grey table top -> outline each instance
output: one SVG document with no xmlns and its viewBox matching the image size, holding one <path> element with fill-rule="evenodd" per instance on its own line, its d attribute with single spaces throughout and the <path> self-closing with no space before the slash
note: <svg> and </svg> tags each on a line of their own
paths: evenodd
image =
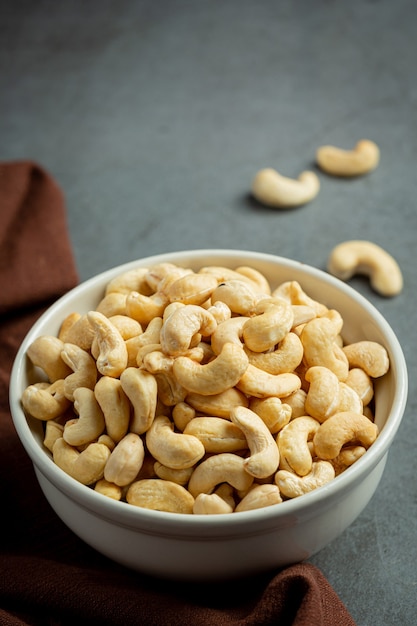
<svg viewBox="0 0 417 626">
<path fill-rule="evenodd" d="M 417 581 L 416 393 L 417 365 L 415 330 L 417 287 L 415 255 L 417 224 L 417 4 L 412 0 L 325 1 L 219 0 L 194 3 L 188 0 L 119 2 L 113 0 L 64 2 L 4 0 L 0 5 L 0 160 L 34 159 L 50 171 L 65 191 L 69 229 L 81 280 L 134 258 L 167 251 L 204 247 L 252 249 L 282 255 L 324 268 L 331 248 L 340 241 L 353 238 L 373 240 L 393 254 L 403 270 L 405 285 L 402 294 L 389 300 L 374 293 L 365 279 L 351 283 L 377 306 L 397 333 L 408 363 L 410 380 L 409 399 L 404 419 L 391 451 L 382 481 L 369 506 L 341 537 L 311 559 L 330 581 L 360 626 L 415 624 Z M 313 166 L 316 147 L 328 143 L 351 148 L 363 136 L 377 142 L 381 150 L 381 164 L 371 175 L 353 180 L 334 179 L 320 174 L 321 192 L 312 203 L 290 211 L 262 210 L 248 195 L 253 176 L 262 167 L 272 167 L 292 178 Z"/>
</svg>

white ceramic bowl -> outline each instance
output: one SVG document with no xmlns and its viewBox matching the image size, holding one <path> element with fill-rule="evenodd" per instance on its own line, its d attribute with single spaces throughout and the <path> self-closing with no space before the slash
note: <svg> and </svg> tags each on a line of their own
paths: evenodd
<svg viewBox="0 0 417 626">
<path fill-rule="evenodd" d="M 40 485 L 51 506 L 69 528 L 89 545 L 115 561 L 134 569 L 154 575 L 176 579 L 208 580 L 246 575 L 299 562 L 313 555 L 337 537 L 353 522 L 366 506 L 377 488 L 385 467 L 387 455 L 403 416 L 407 395 L 407 374 L 404 356 L 398 341 L 391 328 L 374 306 L 352 288 L 322 271 L 291 260 L 261 253 L 230 250 L 196 250 L 165 254 L 142 259 L 109 270 L 83 283 L 62 297 L 37 321 L 24 340 L 16 357 L 10 382 L 10 404 L 15 427 L 25 449 L 32 461 Z M 376 422 L 380 429 L 379 437 L 362 458 L 330 483 L 306 495 L 266 508 L 235 514 L 201 516 L 176 514 L 142 509 L 110 499 L 77 482 L 56 466 L 42 445 L 42 428 L 40 422 L 26 417 L 20 403 L 22 392 L 31 380 L 26 354 L 27 348 L 38 335 L 56 334 L 64 317 L 72 311 L 85 312 L 96 307 L 103 294 L 105 285 L 115 276 L 136 266 L 147 266 L 167 261 L 197 270 L 204 265 L 221 265 L 234 268 L 240 265 L 249 265 L 261 271 L 273 285 L 289 280 L 297 280 L 310 296 L 339 311 L 344 319 L 344 337 L 349 342 L 368 339 L 384 344 L 389 354 L 391 366 L 383 381 L 376 384 Z"/>
</svg>

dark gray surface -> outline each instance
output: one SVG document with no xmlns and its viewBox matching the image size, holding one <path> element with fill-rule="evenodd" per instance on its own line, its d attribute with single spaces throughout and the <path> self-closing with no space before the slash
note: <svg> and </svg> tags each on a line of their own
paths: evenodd
<svg viewBox="0 0 417 626">
<path fill-rule="evenodd" d="M 393 253 L 403 270 L 405 285 L 402 295 L 387 300 L 372 293 L 366 280 L 351 282 L 381 310 L 399 337 L 408 362 L 410 379 L 409 401 L 404 420 L 391 451 L 380 488 L 363 515 L 338 539 L 311 560 L 324 572 L 360 626 L 415 625 L 417 604 L 417 500 L 416 349 L 415 330 L 417 291 L 415 252 L 417 221 L 417 5 L 414 0 L 349 1 L 178 1 L 4 1 L 0 1 L 0 160 L 33 158 L 55 175 L 66 196 L 70 232 L 81 279 L 135 258 L 165 251 L 204 247 L 253 249 L 286 256 L 323 268 L 332 246 L 349 238 L 371 239 Z M 363 136 L 377 141 L 381 150 L 381 166 L 369 176 L 349 181 L 321 176 L 321 193 L 310 205 L 286 212 L 261 209 L 248 195 L 253 175 L 268 165 L 293 178 L 313 164 L 316 147 L 327 142 L 349 148 Z"/>
</svg>

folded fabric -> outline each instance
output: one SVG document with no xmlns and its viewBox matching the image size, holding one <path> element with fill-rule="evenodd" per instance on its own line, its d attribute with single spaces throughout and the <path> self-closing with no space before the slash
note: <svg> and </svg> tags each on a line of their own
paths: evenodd
<svg viewBox="0 0 417 626">
<path fill-rule="evenodd" d="M 10 415 L 8 401 L 8 386 L 13 359 L 26 332 L 47 306 L 77 283 L 78 277 L 68 234 L 64 197 L 50 174 L 33 162 L 0 163 L 0 354 L 0 454 L 2 518 L 3 531 L 0 537 L 0 625 L 63 626 L 81 623 L 113 626 L 135 624 L 172 626 L 188 624 L 210 626 L 258 626 L 270 624 L 301 626 L 355 626 L 355 622 L 334 590 L 319 569 L 308 563 L 298 564 L 285 569 L 222 584 L 184 583 L 156 580 L 113 563 L 82 542 L 60 520 L 48 505 L 36 480 L 31 463 L 18 439 Z"/>
</svg>

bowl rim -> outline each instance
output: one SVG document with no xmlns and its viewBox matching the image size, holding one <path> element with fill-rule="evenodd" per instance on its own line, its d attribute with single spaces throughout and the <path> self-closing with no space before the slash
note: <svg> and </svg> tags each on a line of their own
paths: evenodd
<svg viewBox="0 0 417 626">
<path fill-rule="evenodd" d="M 331 495 L 342 497 L 345 490 L 350 490 L 386 456 L 402 420 L 407 400 L 408 385 L 407 366 L 401 346 L 391 326 L 374 305 L 351 286 L 319 268 L 274 254 L 236 249 L 217 249 L 213 248 L 167 252 L 136 259 L 108 269 L 82 282 L 56 300 L 37 320 L 29 330 L 21 343 L 12 366 L 9 389 L 9 400 L 13 423 L 22 444 L 37 470 L 68 496 L 86 509 L 96 512 L 115 523 L 144 530 L 151 527 L 152 533 L 159 532 L 172 534 L 174 529 L 182 529 L 184 533 L 216 533 L 229 528 L 232 518 L 234 529 L 245 525 L 250 533 L 251 524 L 258 525 L 260 521 L 267 525 L 274 525 L 280 517 L 295 516 L 302 510 L 303 517 L 309 509 L 312 515 L 316 507 L 323 507 Z M 123 502 L 113 500 L 76 481 L 57 466 L 36 441 L 24 412 L 20 405 L 20 389 L 19 382 L 24 374 L 25 355 L 28 346 L 39 333 L 39 329 L 62 307 L 75 296 L 84 293 L 99 282 L 104 284 L 116 275 L 136 267 L 170 261 L 174 263 L 196 262 L 197 258 L 221 257 L 229 260 L 241 258 L 247 259 L 248 264 L 252 261 L 278 264 L 290 269 L 295 269 L 327 283 L 354 300 L 372 315 L 385 337 L 387 350 L 391 353 L 391 366 L 397 383 L 390 413 L 377 439 L 363 457 L 329 483 L 307 494 L 272 506 L 254 510 L 220 515 L 189 515 L 144 509 Z"/>
</svg>

